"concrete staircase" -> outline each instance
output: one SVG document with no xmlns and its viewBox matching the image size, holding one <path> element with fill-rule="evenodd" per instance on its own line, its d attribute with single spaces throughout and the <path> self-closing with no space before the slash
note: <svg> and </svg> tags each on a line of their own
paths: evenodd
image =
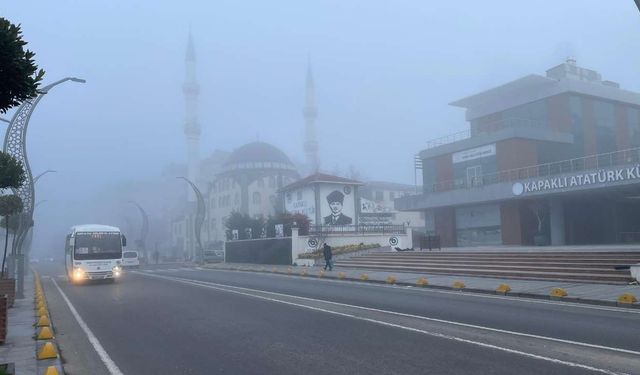
<svg viewBox="0 0 640 375">
<path fill-rule="evenodd" d="M 632 281 L 629 270 L 616 270 L 615 266 L 627 265 L 640 263 L 640 251 L 584 252 L 492 252 L 448 252 L 397 252 L 375 253 L 338 260 L 335 265 L 343 267 L 400 272 L 417 272 L 429 274 L 463 275 L 498 278 L 544 280 L 614 284 L 625 284 Z"/>
</svg>

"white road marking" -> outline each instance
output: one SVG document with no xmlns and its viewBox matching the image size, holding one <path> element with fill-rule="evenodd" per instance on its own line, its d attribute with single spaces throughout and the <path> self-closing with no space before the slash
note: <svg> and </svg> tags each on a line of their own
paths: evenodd
<svg viewBox="0 0 640 375">
<path fill-rule="evenodd" d="M 216 283 L 212 282 L 165 276 L 155 276 L 167 279 L 174 279 L 177 281 L 185 281 L 207 285 L 212 285 L 218 287 L 237 289 L 242 291 L 255 292 L 289 298 L 294 298 L 314 302 L 319 302 L 344 307 L 353 308 L 411 318 L 424 320 L 482 330 L 525 337 L 545 340 L 580 346 L 613 351 L 640 356 L 640 352 L 624 349 L 580 342 L 519 332 L 499 329 L 495 328 L 470 324 L 411 314 L 362 306 L 348 304 L 299 296 L 248 288 Z"/>
<path fill-rule="evenodd" d="M 55 279 L 51 277 L 51 280 L 59 292 L 71 311 L 77 322 L 87 336 L 88 339 L 111 375 L 124 375 L 115 363 L 110 357 L 95 335 L 93 333 L 81 317 L 66 295 L 59 286 Z"/>
<path fill-rule="evenodd" d="M 513 301 L 527 303 L 531 303 L 553 305 L 566 307 L 599 310 L 623 313 L 640 314 L 640 309 L 592 305 L 584 303 L 572 302 L 559 302 L 523 297 L 495 295 L 475 292 L 455 291 L 445 290 L 430 288 L 420 288 L 414 287 L 410 288 L 400 285 L 391 285 L 350 280 L 340 280 L 328 278 L 316 278 L 302 277 L 295 274 L 272 273 L 252 271 L 246 271 L 223 269 L 216 269 L 208 268 L 204 270 L 213 271 L 259 273 L 265 276 L 284 277 L 297 277 L 304 279 L 323 282 L 338 283 L 350 282 L 359 286 L 374 288 L 398 288 L 419 293 L 433 293 L 455 295 L 461 295 L 470 297 Z"/>
<path fill-rule="evenodd" d="M 283 300 L 262 296 L 240 291 L 232 289 L 248 290 L 248 291 L 282 296 L 342 306 L 411 317 L 443 322 L 448 322 L 446 321 L 375 309 L 309 298 L 237 287 L 219 284 L 165 276 L 153 275 L 146 275 L 154 277 L 176 282 L 213 289 L 225 292 L 237 294 L 269 301 L 327 313 L 400 329 L 424 334 L 430 336 L 461 342 L 485 348 L 493 349 L 549 362 L 606 374 L 611 375 L 628 375 L 628 374 L 617 372 L 573 362 L 558 359 L 534 354 L 504 347 L 444 334 L 423 330 L 402 325 L 340 312 Z M 635 352 L 616 348 L 600 347 L 600 346 L 532 335 L 522 334 L 516 332 L 502 331 L 505 333 L 512 333 L 518 335 L 528 336 L 555 341 L 611 350 L 640 355 L 640 352 Z M 476 326 L 453 322 L 449 322 L 453 324 L 474 327 L 481 329 L 495 330 L 487 327 Z"/>
</svg>

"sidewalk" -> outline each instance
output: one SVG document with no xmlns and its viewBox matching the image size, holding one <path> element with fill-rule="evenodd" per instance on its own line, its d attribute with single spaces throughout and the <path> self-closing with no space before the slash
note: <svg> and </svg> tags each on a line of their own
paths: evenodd
<svg viewBox="0 0 640 375">
<path fill-rule="evenodd" d="M 453 282 L 460 281 L 465 284 L 464 291 L 496 294 L 496 288 L 501 284 L 506 283 L 512 290 L 505 295 L 511 296 L 544 299 L 551 299 L 550 293 L 553 288 L 562 288 L 567 292 L 567 296 L 560 298 L 564 301 L 635 308 L 640 309 L 640 303 L 628 304 L 618 303 L 617 298 L 624 293 L 630 293 L 640 300 L 640 286 L 636 285 L 592 284 L 587 283 L 488 278 L 480 277 L 384 271 L 334 267 L 334 271 L 326 271 L 322 277 L 338 279 L 340 272 L 344 273 L 344 279 L 361 281 L 361 275 L 366 274 L 369 282 L 386 283 L 389 276 L 394 276 L 396 280 L 395 284 L 416 286 L 416 282 L 423 277 L 427 279 L 428 284 L 426 288 L 453 289 Z M 318 277 L 322 266 L 307 267 L 295 266 L 247 264 L 220 263 L 204 265 L 205 268 L 218 269 L 226 269 L 272 273 L 275 267 L 277 273 L 282 273 L 289 274 L 299 277 L 302 271 L 306 270 L 306 277 Z"/>
<path fill-rule="evenodd" d="M 36 358 L 36 342 L 34 338 L 34 303 L 33 301 L 34 289 L 33 277 L 30 271 L 25 277 L 24 291 L 25 299 L 16 299 L 13 307 L 8 310 L 8 334 L 5 344 L 0 346 L 0 363 L 14 363 L 15 367 L 15 375 L 32 375 L 38 373 L 38 366 Z"/>
</svg>

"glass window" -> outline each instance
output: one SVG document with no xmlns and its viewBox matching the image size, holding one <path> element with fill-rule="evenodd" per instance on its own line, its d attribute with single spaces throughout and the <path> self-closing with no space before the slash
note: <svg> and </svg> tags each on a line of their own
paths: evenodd
<svg viewBox="0 0 640 375">
<path fill-rule="evenodd" d="M 264 180 L 261 176 L 259 179 L 258 177 L 257 184 L 259 188 L 264 188 Z"/>
<path fill-rule="evenodd" d="M 457 242 L 459 246 L 498 245 L 502 243 L 501 236 L 501 226 L 500 210 L 498 205 L 482 205 L 478 206 L 456 208 L 455 214 Z"/>
<path fill-rule="evenodd" d="M 389 192 L 389 198 L 390 200 L 394 200 L 395 198 L 395 192 Z"/>
<path fill-rule="evenodd" d="M 303 191 L 299 190 L 297 192 L 297 200 L 302 200 L 302 192 Z"/>
<path fill-rule="evenodd" d="M 573 157 L 579 157 L 584 156 L 585 151 L 584 148 L 584 129 L 582 107 L 582 102 L 581 97 L 575 96 L 571 96 L 569 101 L 570 107 L 570 115 L 571 119 L 572 131 L 574 137 L 573 150 Z"/>
<path fill-rule="evenodd" d="M 122 256 L 121 236 L 119 232 L 77 232 L 75 236 L 74 259 L 78 260 L 101 259 L 107 259 L 118 258 Z"/>
<path fill-rule="evenodd" d="M 275 188 L 276 182 L 275 183 L 275 178 L 273 176 L 269 176 L 268 181 L 268 187 L 271 188 Z"/>
<path fill-rule="evenodd" d="M 627 124 L 629 137 L 629 141 L 632 147 L 640 147 L 640 111 L 636 108 L 629 107 L 627 110 Z"/>
<path fill-rule="evenodd" d="M 384 199 L 384 192 L 380 191 L 376 191 L 375 194 L 375 200 L 378 201 L 383 201 Z"/>
<path fill-rule="evenodd" d="M 616 149 L 615 128 L 614 106 L 612 103 L 603 101 L 595 100 L 593 109 L 594 111 L 594 116 L 596 131 L 597 153 L 605 153 L 614 151 Z"/>
</svg>

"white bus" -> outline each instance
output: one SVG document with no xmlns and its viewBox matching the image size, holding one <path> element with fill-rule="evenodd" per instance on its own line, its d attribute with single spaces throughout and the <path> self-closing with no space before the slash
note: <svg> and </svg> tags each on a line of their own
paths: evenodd
<svg viewBox="0 0 640 375">
<path fill-rule="evenodd" d="M 121 266 L 123 249 L 126 245 L 126 238 L 121 233 L 119 228 L 111 226 L 91 224 L 73 226 L 66 237 L 65 256 L 65 268 L 69 281 L 73 283 L 88 280 L 107 280 L 114 281 L 121 276 L 122 272 Z"/>
</svg>

